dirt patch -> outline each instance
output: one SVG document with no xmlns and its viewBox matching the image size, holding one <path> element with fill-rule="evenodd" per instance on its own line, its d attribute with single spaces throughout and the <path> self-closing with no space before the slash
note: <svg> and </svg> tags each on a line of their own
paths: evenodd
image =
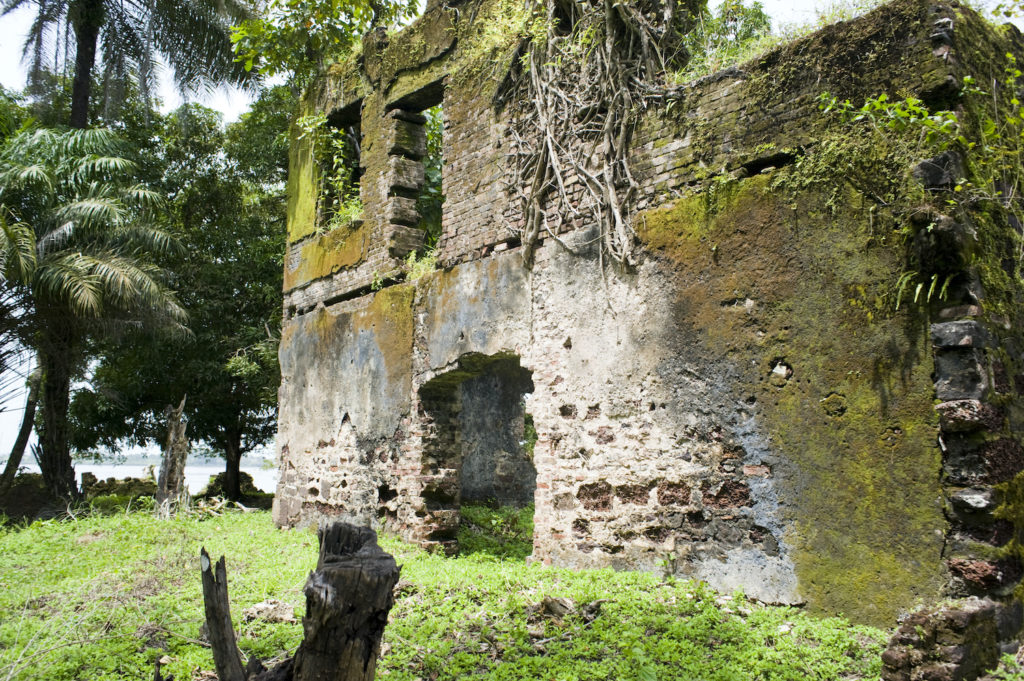
<svg viewBox="0 0 1024 681">
<path fill-rule="evenodd" d="M 75 542 L 79 545 L 87 545 L 103 539 L 107 537 L 107 533 L 97 530 L 93 530 L 76 538 Z"/>
</svg>

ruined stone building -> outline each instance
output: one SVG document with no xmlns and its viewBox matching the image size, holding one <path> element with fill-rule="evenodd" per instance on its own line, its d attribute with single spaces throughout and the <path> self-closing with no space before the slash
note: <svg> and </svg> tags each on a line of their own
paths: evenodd
<svg viewBox="0 0 1024 681">
<path fill-rule="evenodd" d="M 396 35 L 369 34 L 356 58 L 328 70 L 309 88 L 304 111 L 358 132 L 362 219 L 325 230 L 312 136 L 296 131 L 291 151 L 279 435 L 281 476 L 273 516 L 281 526 L 339 517 L 384 528 L 421 545 L 450 549 L 464 500 L 535 506 L 534 561 L 573 568 L 663 569 L 770 602 L 797 603 L 883 625 L 917 601 L 968 594 L 1008 595 L 1020 579 L 1022 327 L 1018 224 L 993 202 L 947 202 L 963 175 L 980 171 L 965 143 L 923 163 L 914 146 L 889 147 L 877 130 L 822 109 L 822 92 L 858 106 L 876 94 L 959 112 L 965 135 L 974 134 L 986 112 L 969 104 L 966 75 L 989 88 L 1004 81 L 1005 53 L 1024 55 L 1024 41 L 1014 28 L 994 29 L 956 2 L 903 0 L 775 49 L 751 62 L 681 86 L 643 114 L 631 137 L 631 164 L 641 190 L 630 217 L 640 253 L 627 268 L 603 258 L 594 225 L 565 220 L 559 233 L 543 233 L 529 259 L 514 228 L 522 217 L 509 185 L 509 118 L 493 97 L 515 53 L 481 55 L 480 36 L 505 4 L 500 0 L 448 0 Z M 436 272 L 405 282 L 408 254 L 423 246 L 414 199 L 423 181 L 424 109 L 443 105 L 443 224 Z"/>
</svg>

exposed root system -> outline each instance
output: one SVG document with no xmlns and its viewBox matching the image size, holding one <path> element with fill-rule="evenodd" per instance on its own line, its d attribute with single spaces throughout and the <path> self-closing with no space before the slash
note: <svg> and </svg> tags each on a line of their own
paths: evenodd
<svg viewBox="0 0 1024 681">
<path fill-rule="evenodd" d="M 547 35 L 523 45 L 509 82 L 511 92 L 499 93 L 501 100 L 515 102 L 510 130 L 512 138 L 510 188 L 521 204 L 523 222 L 509 228 L 523 240 L 525 258 L 530 261 L 536 240 L 544 233 L 557 240 L 567 221 L 574 228 L 597 225 L 602 255 L 626 266 L 634 265 L 635 233 L 629 220 L 639 189 L 629 165 L 630 142 L 637 119 L 648 106 L 663 99 L 666 70 L 682 67 L 687 57 L 682 39 L 695 13 L 683 2 L 650 0 L 627 2 L 612 0 L 532 0 L 534 13 L 546 16 Z"/>
</svg>

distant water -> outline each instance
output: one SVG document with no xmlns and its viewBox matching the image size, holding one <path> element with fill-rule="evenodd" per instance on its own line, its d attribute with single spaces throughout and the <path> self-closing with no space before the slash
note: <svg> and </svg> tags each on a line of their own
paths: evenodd
<svg viewBox="0 0 1024 681">
<path fill-rule="evenodd" d="M 148 476 L 148 469 L 152 467 L 155 476 L 159 474 L 160 459 L 156 457 L 133 457 L 128 458 L 124 463 L 96 463 L 89 461 L 75 461 L 74 466 L 79 485 L 83 472 L 90 472 L 101 481 L 111 477 L 120 479 L 127 477 L 143 478 Z M 195 494 L 204 490 L 212 476 L 224 472 L 225 464 L 223 460 L 215 459 L 190 459 L 186 462 L 185 473 L 185 483 L 191 493 Z M 239 470 L 251 475 L 257 488 L 265 492 L 275 492 L 278 474 L 276 467 L 267 467 L 263 459 L 245 457 Z M 35 461 L 25 463 L 23 467 L 29 471 L 38 473 L 39 469 Z"/>
</svg>

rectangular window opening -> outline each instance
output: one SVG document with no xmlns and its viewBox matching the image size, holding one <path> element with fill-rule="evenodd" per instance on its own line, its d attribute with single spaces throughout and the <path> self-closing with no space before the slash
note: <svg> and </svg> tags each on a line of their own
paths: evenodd
<svg viewBox="0 0 1024 681">
<path fill-rule="evenodd" d="M 317 223 L 322 233 L 340 228 L 357 226 L 362 220 L 363 207 L 360 195 L 360 181 L 363 171 L 360 165 L 361 143 L 361 100 L 347 107 L 335 111 L 328 115 L 325 122 L 316 133 L 314 152 L 320 175 L 320 192 L 317 209 Z"/>
<path fill-rule="evenodd" d="M 402 257 L 414 251 L 420 256 L 434 251 L 441 236 L 444 195 L 443 191 L 444 145 L 443 81 L 437 81 L 403 97 L 392 104 L 388 116 L 394 121 L 395 131 L 389 151 L 392 170 L 390 192 L 392 199 L 391 221 L 399 232 L 404 231 L 407 236 L 402 241 L 403 247 L 393 254 Z"/>
</svg>

